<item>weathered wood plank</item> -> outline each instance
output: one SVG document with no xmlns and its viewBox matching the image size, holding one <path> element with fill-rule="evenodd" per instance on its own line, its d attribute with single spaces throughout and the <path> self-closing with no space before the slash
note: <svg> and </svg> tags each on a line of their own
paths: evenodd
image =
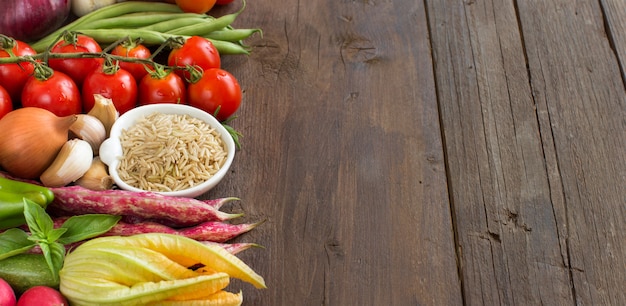
<svg viewBox="0 0 626 306">
<path fill-rule="evenodd" d="M 550 185 L 556 187 L 554 195 L 563 205 L 555 206 L 555 215 L 565 216 L 565 231 L 559 234 L 565 241 L 576 304 L 588 305 L 626 305 L 626 243 L 626 113 L 626 94 L 616 54 L 612 48 L 605 27 L 606 22 L 599 1 L 520 1 L 519 12 L 525 40 L 532 85 L 544 144 L 544 152 L 550 162 L 549 167 L 552 172 Z M 618 24 L 613 15 L 611 24 Z"/>
<path fill-rule="evenodd" d="M 244 134 L 242 150 L 237 155 L 232 174 L 208 196 L 233 195 L 243 198 L 237 209 L 244 211 L 250 220 L 266 219 L 268 221 L 241 239 L 262 244 L 266 249 L 245 251 L 240 256 L 267 279 L 269 289 L 257 291 L 243 285 L 246 305 L 460 305 L 462 301 L 449 203 L 425 8 L 420 1 L 281 1 L 260 0 L 248 3 L 247 13 L 240 15 L 237 23 L 243 27 L 262 27 L 264 36 L 246 41 L 254 47 L 250 57 L 227 57 L 222 65 L 239 78 L 245 92 L 245 101 L 233 125 Z"/>
<path fill-rule="evenodd" d="M 619 0 L 601 0 L 600 2 L 606 23 L 607 29 L 606 29 L 608 36 L 612 43 L 618 58 L 622 72 L 622 78 L 626 80 L 626 11 L 626 2 Z"/>
<path fill-rule="evenodd" d="M 463 281 L 464 297 L 467 305 L 558 305 L 571 304 L 573 300 L 568 269 L 564 260 L 567 256 L 559 237 L 561 221 L 554 212 L 537 117 L 523 50 L 524 44 L 517 21 L 516 8 L 513 1 L 428 1 L 438 92 L 449 170 L 449 181 L 452 197 Z"/>
</svg>

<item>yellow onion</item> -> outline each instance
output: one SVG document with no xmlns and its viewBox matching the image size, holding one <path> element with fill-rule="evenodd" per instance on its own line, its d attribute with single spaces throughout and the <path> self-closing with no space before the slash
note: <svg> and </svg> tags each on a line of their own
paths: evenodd
<svg viewBox="0 0 626 306">
<path fill-rule="evenodd" d="M 0 121 L 0 166 L 12 175 L 19 178 L 30 179 L 38 178 L 51 164 L 64 144 L 68 141 L 69 128 L 77 119 L 76 115 L 60 117 L 45 109 L 33 107 L 27 107 L 14 110 L 3 117 Z"/>
</svg>

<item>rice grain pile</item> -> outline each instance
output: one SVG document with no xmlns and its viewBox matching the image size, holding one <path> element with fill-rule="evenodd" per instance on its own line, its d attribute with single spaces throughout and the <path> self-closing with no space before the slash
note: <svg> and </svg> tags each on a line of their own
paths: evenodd
<svg viewBox="0 0 626 306">
<path fill-rule="evenodd" d="M 226 160 L 227 154 L 225 146 L 218 132 L 205 122 L 187 115 L 153 113 L 139 119 L 134 126 L 122 131 L 120 138 L 123 154 L 118 167 L 118 171 L 121 179 L 131 186 L 149 191 L 157 191 L 161 192 L 176 191 L 189 188 L 204 182 L 216 173 L 222 166 Z"/>
</svg>

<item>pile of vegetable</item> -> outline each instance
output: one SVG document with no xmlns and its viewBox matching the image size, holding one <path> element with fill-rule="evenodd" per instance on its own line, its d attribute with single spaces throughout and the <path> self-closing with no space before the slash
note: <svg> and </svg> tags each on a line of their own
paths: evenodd
<svg viewBox="0 0 626 306">
<path fill-rule="evenodd" d="M 113 5 L 118 2 L 124 2 L 127 0 L 2 0 L 3 9 L 0 13 L 0 33 L 13 37 L 19 40 L 34 41 L 44 36 L 57 29 L 73 17 L 81 17 L 97 10 Z M 234 0 L 146 0 L 148 1 L 163 2 L 172 4 L 176 4 L 181 11 L 200 14 L 204 14 L 208 12 L 216 5 L 223 5 L 230 4 Z"/>
<path fill-rule="evenodd" d="M 226 4 L 232 1 L 208 1 L 210 6 L 192 7 L 205 1 L 176 1 L 172 3 L 129 1 L 110 3 L 73 13 L 80 16 L 69 23 L 46 23 L 48 31 L 24 36 L 0 21 L 0 131 L 0 219 L 0 278 L 10 285 L 18 305 L 22 299 L 28 300 L 34 291 L 42 297 L 58 294 L 58 301 L 65 299 L 74 305 L 92 304 L 151 305 L 193 304 L 240 305 L 244 294 L 225 291 L 231 277 L 238 278 L 258 288 L 265 288 L 264 280 L 235 255 L 258 244 L 231 241 L 262 223 L 231 223 L 242 214 L 221 212 L 222 205 L 238 199 L 233 197 L 206 200 L 172 197 L 150 192 L 134 192 L 117 189 L 98 155 L 99 146 L 107 138 L 111 127 L 119 115 L 137 106 L 158 103 L 184 103 L 201 109 L 213 115 L 225 125 L 237 143 L 240 135 L 228 125 L 242 102 L 241 89 L 236 77 L 221 67 L 221 56 L 228 54 L 248 54 L 249 48 L 242 42 L 260 29 L 235 29 L 232 24 L 245 7 L 234 13 L 215 18 L 205 13 L 215 4 Z M 14 1 L 9 8 L 26 11 L 24 5 Z M 5 285 L 0 281 L 0 295 L 10 297 Z M 61 8 L 53 14 L 70 14 Z"/>
</svg>

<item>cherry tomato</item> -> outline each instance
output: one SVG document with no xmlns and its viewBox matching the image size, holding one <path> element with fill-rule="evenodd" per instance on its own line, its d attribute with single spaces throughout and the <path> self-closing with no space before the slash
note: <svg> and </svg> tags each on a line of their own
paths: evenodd
<svg viewBox="0 0 626 306">
<path fill-rule="evenodd" d="M 12 101 L 19 102 L 21 93 L 25 83 L 33 72 L 34 68 L 33 64 L 28 62 L 20 62 L 22 63 L 10 64 L 0 64 L 0 86 L 4 87 L 11 97 Z M 36 52 L 31 46 L 24 42 L 16 40 L 11 41 L 6 41 L 6 43 L 10 45 L 8 49 L 0 49 L 0 57 L 4 58 L 14 56 L 36 55 Z"/>
<path fill-rule="evenodd" d="M 146 46 L 133 42 L 128 43 L 123 43 L 116 46 L 111 52 L 112 55 L 122 56 L 131 58 L 146 59 L 150 58 L 152 52 Z M 131 73 L 135 79 L 135 80 L 140 81 L 147 73 L 145 64 L 139 63 L 134 63 L 130 62 L 120 61 L 119 63 L 119 67 Z"/>
<path fill-rule="evenodd" d="M 59 116 L 65 116 L 82 113 L 82 109 L 80 93 L 77 84 L 66 74 L 56 70 L 48 79 L 40 79 L 32 75 L 25 84 L 22 94 L 22 107 L 38 107 L 46 109 Z"/>
<path fill-rule="evenodd" d="M 79 59 L 49 59 L 49 66 L 55 70 L 60 71 L 70 76 L 78 86 L 81 86 L 86 76 L 95 70 L 99 69 L 103 63 L 103 58 L 81 58 Z M 51 48 L 51 53 L 79 53 L 83 52 L 96 53 L 101 52 L 102 50 L 98 43 L 92 38 L 87 36 L 78 34 L 71 39 L 69 38 L 65 38 L 61 40 Z"/>
<path fill-rule="evenodd" d="M 166 72 L 158 71 L 156 72 L 150 73 L 143 77 L 139 84 L 138 91 L 139 92 L 138 96 L 139 104 L 143 105 L 163 103 L 186 104 L 186 87 L 184 81 L 176 74 L 170 71 Z"/>
<path fill-rule="evenodd" d="M 5 115 L 13 110 L 13 107 L 12 100 L 8 91 L 4 88 L 0 86 L 0 119 Z"/>
<path fill-rule="evenodd" d="M 135 107 L 137 104 L 138 89 L 137 82 L 129 71 L 119 68 L 113 68 L 109 71 L 104 69 L 99 69 L 89 74 L 85 79 L 82 86 L 82 94 L 83 108 L 85 112 L 89 112 L 93 107 L 95 103 L 94 94 L 99 94 L 112 100 L 116 108 L 120 115 Z"/>
<path fill-rule="evenodd" d="M 217 0 L 216 3 L 216 4 L 221 5 L 226 5 L 231 3 L 235 0 Z"/>
<path fill-rule="evenodd" d="M 203 37 L 193 36 L 186 40 L 184 44 L 172 50 L 168 56 L 168 66 L 186 67 L 187 65 L 196 66 L 204 70 L 214 68 L 220 68 L 221 62 L 220 56 L 218 51 L 211 41 Z M 187 71 L 178 69 L 175 72 L 184 79 L 189 81 L 190 75 Z"/>
<path fill-rule="evenodd" d="M 182 11 L 192 13 L 196 13 L 203 14 L 208 12 L 215 4 L 217 0 L 175 0 L 176 4 L 180 7 Z"/>
<path fill-rule="evenodd" d="M 197 82 L 189 84 L 188 89 L 188 99 L 189 105 L 199 108 L 215 116 L 218 120 L 223 121 L 227 119 L 235 113 L 241 104 L 242 96 L 240 85 L 234 76 L 230 73 L 222 69 L 217 68 L 213 68 L 204 71 L 203 75 Z"/>
</svg>

